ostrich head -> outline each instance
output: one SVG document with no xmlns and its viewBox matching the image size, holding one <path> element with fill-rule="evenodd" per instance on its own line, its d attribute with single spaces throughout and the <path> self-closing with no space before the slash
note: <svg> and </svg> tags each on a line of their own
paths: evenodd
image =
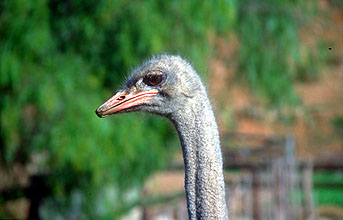
<svg viewBox="0 0 343 220">
<path fill-rule="evenodd" d="M 117 93 L 96 110 L 96 114 L 100 117 L 105 117 L 111 114 L 138 111 L 149 112 L 167 117 L 173 122 L 179 135 L 183 153 L 185 168 L 185 186 L 189 219 L 227 219 L 227 213 L 225 199 L 225 194 L 224 179 L 222 169 L 222 161 L 218 131 L 211 105 L 207 97 L 206 90 L 199 77 L 190 64 L 185 61 L 178 56 L 161 55 L 150 59 L 132 73 L 127 82 Z"/>
<path fill-rule="evenodd" d="M 185 106 L 189 106 L 190 102 L 194 102 L 192 98 L 202 91 L 201 89 L 202 84 L 199 77 L 193 69 L 188 63 L 178 56 L 160 55 L 149 60 L 133 71 L 126 84 L 112 97 L 96 110 L 96 114 L 100 117 L 105 117 L 112 114 L 119 113 L 138 111 L 148 112 L 161 115 L 168 117 L 174 113 L 179 111 Z"/>
</svg>

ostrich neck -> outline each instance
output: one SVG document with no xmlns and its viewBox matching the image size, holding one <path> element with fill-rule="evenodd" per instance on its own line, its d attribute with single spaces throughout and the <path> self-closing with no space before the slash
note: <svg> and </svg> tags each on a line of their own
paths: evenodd
<svg viewBox="0 0 343 220">
<path fill-rule="evenodd" d="M 192 220 L 215 219 L 219 220 L 228 219 L 227 210 L 225 199 L 225 192 L 222 165 L 222 158 L 218 130 L 214 115 L 209 101 L 205 94 L 196 99 L 192 100 L 191 104 L 172 116 L 171 119 L 175 126 L 178 132 L 182 148 L 185 168 L 185 186 L 189 218 Z"/>
</svg>

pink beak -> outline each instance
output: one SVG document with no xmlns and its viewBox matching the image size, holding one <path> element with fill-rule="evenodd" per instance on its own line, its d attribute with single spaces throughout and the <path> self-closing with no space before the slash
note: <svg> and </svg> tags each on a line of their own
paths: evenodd
<svg viewBox="0 0 343 220">
<path fill-rule="evenodd" d="M 98 117 L 102 118 L 112 114 L 114 114 L 122 110 L 128 109 L 132 107 L 140 105 L 145 104 L 145 99 L 148 97 L 156 96 L 158 94 L 158 90 L 154 89 L 148 91 L 144 91 L 136 94 L 128 94 L 125 92 L 120 91 L 117 93 L 103 104 L 99 107 L 97 108 L 96 113 Z"/>
</svg>

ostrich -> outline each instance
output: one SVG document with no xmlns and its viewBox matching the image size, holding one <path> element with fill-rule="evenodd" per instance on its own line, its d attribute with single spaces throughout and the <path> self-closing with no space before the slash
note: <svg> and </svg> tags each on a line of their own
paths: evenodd
<svg viewBox="0 0 343 220">
<path fill-rule="evenodd" d="M 228 219 L 227 208 L 225 198 L 225 193 L 221 151 L 218 130 L 213 111 L 204 86 L 200 78 L 190 64 L 178 56 L 164 55 L 160 55 L 150 59 L 138 68 L 134 70 L 124 87 L 96 110 L 96 114 L 101 118 L 113 114 L 139 111 L 152 113 L 166 117 L 173 123 L 178 133 L 182 148 L 185 170 L 185 187 L 189 219 L 194 220 L 199 220 L 210 219 L 217 220 Z"/>
</svg>

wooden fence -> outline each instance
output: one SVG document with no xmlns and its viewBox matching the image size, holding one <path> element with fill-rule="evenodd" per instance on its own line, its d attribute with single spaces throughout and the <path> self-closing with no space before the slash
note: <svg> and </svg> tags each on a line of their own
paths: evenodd
<svg viewBox="0 0 343 220">
<path fill-rule="evenodd" d="M 240 219 L 271 220 L 288 220 L 286 219 L 299 220 L 306 219 L 310 220 L 315 219 L 315 209 L 312 196 L 312 166 L 310 162 L 293 164 L 281 159 L 271 162 L 268 166 L 264 165 L 263 168 L 254 168 L 238 175 L 234 178 L 226 178 L 228 209 L 232 220 Z"/>
<path fill-rule="evenodd" d="M 287 137 L 275 136 L 269 137 L 257 135 L 233 134 L 226 134 L 222 140 L 227 200 L 230 219 L 235 220 L 312 220 L 316 219 L 315 210 L 312 194 L 312 174 L 313 166 L 311 161 L 297 161 L 295 157 L 295 146 L 293 137 L 289 136 Z M 163 204 L 144 206 L 142 220 L 154 220 L 165 219 L 182 220 L 187 219 L 187 215 L 186 202 L 182 193 L 178 198 Z M 182 163 L 172 165 L 172 169 L 183 169 Z M 225 141 L 227 137 L 230 141 Z M 230 146 L 224 144 L 226 143 L 230 144 Z"/>
<path fill-rule="evenodd" d="M 315 207 L 312 196 L 312 170 L 318 170 L 343 171 L 342 155 L 336 154 L 329 157 L 322 156 L 319 161 L 297 161 L 295 155 L 295 145 L 292 137 L 254 135 L 240 134 L 224 134 L 222 141 L 228 208 L 230 215 L 230 220 L 248 220 L 252 219 L 261 220 L 281 220 L 285 219 L 298 220 L 307 220 L 317 219 L 315 212 Z M 143 196 L 143 202 L 137 202 L 137 206 L 125 219 L 130 220 L 183 220 L 188 219 L 185 197 L 183 190 L 178 193 L 157 198 L 151 198 L 148 194 Z M 30 202 L 28 219 L 39 219 L 39 208 L 43 199 L 51 193 L 46 184 L 48 176 L 36 174 L 29 178 L 29 182 L 26 187 L 17 186 L 0 190 L 0 197 L 5 202 L 27 197 Z M 342 188 L 342 183 L 325 182 L 314 185 L 324 187 Z M 170 170 L 183 170 L 183 164 L 181 160 L 170 166 Z M 16 172 L 11 172 L 0 180 L 13 179 L 19 176 Z M 0 174 L 7 173 L 0 167 Z"/>
</svg>

